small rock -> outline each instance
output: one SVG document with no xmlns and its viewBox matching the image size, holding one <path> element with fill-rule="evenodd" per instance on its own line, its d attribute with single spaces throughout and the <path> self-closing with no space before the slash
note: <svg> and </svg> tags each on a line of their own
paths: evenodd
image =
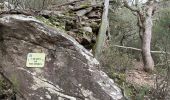
<svg viewBox="0 0 170 100">
<path fill-rule="evenodd" d="M 101 13 L 98 11 L 93 11 L 89 13 L 88 16 L 90 18 L 101 18 Z"/>
<path fill-rule="evenodd" d="M 92 7 L 89 8 L 80 10 L 79 9 L 76 13 L 76 15 L 79 16 L 83 16 L 92 10 Z"/>
<path fill-rule="evenodd" d="M 67 34 L 75 38 L 76 37 L 76 33 L 72 32 L 73 31 L 68 31 Z"/>
<path fill-rule="evenodd" d="M 90 26 L 92 24 L 85 21 L 83 21 L 79 23 L 83 26 Z"/>
<path fill-rule="evenodd" d="M 76 12 L 76 15 L 79 16 L 84 16 L 87 12 L 87 10 L 83 9 L 84 10 L 80 10 Z"/>
<path fill-rule="evenodd" d="M 87 32 L 92 33 L 92 28 L 90 27 L 83 27 L 83 31 Z"/>
<path fill-rule="evenodd" d="M 74 6 L 69 5 L 68 8 L 70 9 L 74 9 Z"/>
<path fill-rule="evenodd" d="M 88 17 L 84 16 L 81 17 L 85 20 L 88 20 Z"/>
<path fill-rule="evenodd" d="M 91 34 L 83 34 L 83 38 L 87 40 L 89 42 L 91 42 Z"/>
</svg>

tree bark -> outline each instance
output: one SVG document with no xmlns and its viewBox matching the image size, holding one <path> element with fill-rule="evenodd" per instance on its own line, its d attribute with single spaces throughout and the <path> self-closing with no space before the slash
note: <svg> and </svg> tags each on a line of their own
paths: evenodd
<svg viewBox="0 0 170 100">
<path fill-rule="evenodd" d="M 134 8 L 131 6 L 129 6 L 127 1 L 125 0 L 124 1 L 124 6 L 133 12 L 135 12 L 138 19 L 138 23 L 137 23 L 139 27 L 139 34 L 141 41 L 142 48 L 141 46 L 142 52 L 142 57 L 144 65 L 144 70 L 148 72 L 154 70 L 154 62 L 151 55 L 151 44 L 152 32 L 152 28 L 153 24 L 152 19 L 156 5 L 156 1 L 154 0 L 148 0 L 145 5 L 144 8 L 140 9 L 137 8 L 139 7 Z"/>
<path fill-rule="evenodd" d="M 152 30 L 153 23 L 152 20 L 152 16 L 154 8 L 154 4 L 150 2 L 149 2 L 148 6 L 147 6 L 145 14 L 146 14 L 145 17 L 144 23 L 142 24 L 144 29 L 143 32 L 141 42 L 142 40 L 141 44 L 142 42 L 142 55 L 144 66 L 144 70 L 148 72 L 149 71 L 153 71 L 154 69 L 154 62 L 152 58 L 151 54 L 150 50 L 151 52 L 151 46 Z"/>
<path fill-rule="evenodd" d="M 104 5 L 103 13 L 102 18 L 101 26 L 100 27 L 99 32 L 96 43 L 94 50 L 94 55 L 96 59 L 98 59 L 101 53 L 102 48 L 104 44 L 106 37 L 106 33 L 108 26 L 108 14 L 109 4 L 109 0 L 105 0 Z"/>
</svg>

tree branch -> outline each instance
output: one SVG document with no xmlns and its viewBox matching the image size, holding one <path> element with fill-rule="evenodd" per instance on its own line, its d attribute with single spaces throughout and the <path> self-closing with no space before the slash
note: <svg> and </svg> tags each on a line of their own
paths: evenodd
<svg viewBox="0 0 170 100">
<path fill-rule="evenodd" d="M 134 8 L 128 4 L 127 0 L 123 0 L 124 6 L 125 7 L 130 10 L 134 12 L 140 13 L 138 12 L 140 12 L 139 9 L 135 8 Z"/>
<path fill-rule="evenodd" d="M 122 46 L 118 45 L 114 45 L 112 46 L 124 49 L 129 49 L 137 51 L 140 51 L 141 53 L 142 50 L 138 48 L 130 47 Z M 166 54 L 170 55 L 170 52 L 160 51 L 151 51 L 151 53 L 162 54 Z"/>
</svg>

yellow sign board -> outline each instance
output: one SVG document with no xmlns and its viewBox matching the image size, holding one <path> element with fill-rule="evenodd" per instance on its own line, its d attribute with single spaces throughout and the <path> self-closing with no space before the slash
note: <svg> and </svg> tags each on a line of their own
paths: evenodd
<svg viewBox="0 0 170 100">
<path fill-rule="evenodd" d="M 26 66 L 29 67 L 44 67 L 45 61 L 45 53 L 28 53 L 27 58 Z"/>
</svg>

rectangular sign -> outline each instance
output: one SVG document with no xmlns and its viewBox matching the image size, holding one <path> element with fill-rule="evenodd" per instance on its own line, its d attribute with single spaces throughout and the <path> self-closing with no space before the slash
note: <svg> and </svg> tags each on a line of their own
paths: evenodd
<svg viewBox="0 0 170 100">
<path fill-rule="evenodd" d="M 27 58 L 26 66 L 29 67 L 44 67 L 45 61 L 45 53 L 28 53 Z"/>
</svg>

